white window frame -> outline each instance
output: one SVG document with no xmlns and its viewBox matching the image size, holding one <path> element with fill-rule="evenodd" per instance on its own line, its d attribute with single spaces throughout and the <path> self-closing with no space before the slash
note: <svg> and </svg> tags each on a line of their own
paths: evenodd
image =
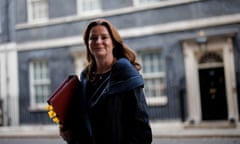
<svg viewBox="0 0 240 144">
<path fill-rule="evenodd" d="M 145 92 L 145 94 L 147 103 L 150 106 L 157 106 L 166 105 L 168 103 L 168 99 L 166 95 L 147 96 Z M 166 76 L 165 71 L 154 72 L 144 73 L 143 70 L 141 72 L 143 76 L 144 81 L 145 81 L 148 79 L 153 79 L 164 78 L 166 79 Z M 147 52 L 144 51 L 140 52 L 139 51 L 140 60 L 142 67 L 144 67 L 142 57 L 143 55 L 153 53 L 162 53 L 158 51 L 160 50 L 151 50 Z M 165 83 L 164 85 L 157 86 L 156 88 L 160 88 L 158 89 L 164 88 L 166 91 L 166 80 Z M 145 82 L 145 88 L 147 83 Z M 162 59 L 163 61 L 165 60 L 163 59 Z"/>
<path fill-rule="evenodd" d="M 98 13 L 102 12 L 101 7 L 101 0 L 77 0 L 77 11 L 78 15 L 89 15 L 100 14 Z M 90 2 L 94 3 L 98 3 L 99 5 L 100 6 L 96 9 L 84 10 L 83 6 L 82 8 L 84 2 L 85 4 L 86 2 L 90 3 Z"/>
<path fill-rule="evenodd" d="M 32 23 L 33 22 L 37 22 L 37 23 L 41 22 L 45 22 L 48 21 L 48 17 L 49 9 L 48 11 L 49 7 L 48 4 L 48 0 L 27 0 L 27 7 L 28 13 L 27 11 L 28 17 L 28 22 Z M 38 18 L 34 18 L 33 15 L 33 11 L 32 2 L 39 2 L 37 1 L 42 2 L 40 1 L 45 1 L 46 3 L 46 17 Z"/>
<path fill-rule="evenodd" d="M 47 63 L 47 66 L 48 64 L 48 61 L 46 60 L 34 60 L 29 63 L 29 69 L 30 67 L 29 73 L 30 71 L 29 75 L 30 85 L 29 84 L 30 88 L 30 110 L 33 111 L 41 110 L 45 110 L 46 105 L 47 105 L 46 101 L 44 101 L 41 103 L 37 103 L 36 100 L 36 92 L 34 86 L 39 85 L 48 85 L 49 87 L 48 91 L 44 91 L 43 93 L 45 93 L 45 98 L 47 99 L 49 97 L 50 93 L 50 84 L 51 84 L 49 72 L 49 66 L 46 67 L 45 71 L 46 70 L 47 70 L 48 76 L 46 79 L 36 80 L 34 80 L 34 76 L 35 72 L 34 69 L 34 65 L 37 63 Z"/>
</svg>

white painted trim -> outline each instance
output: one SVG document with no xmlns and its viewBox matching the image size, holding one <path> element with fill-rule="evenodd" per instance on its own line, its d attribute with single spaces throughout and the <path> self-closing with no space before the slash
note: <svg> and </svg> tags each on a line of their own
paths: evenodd
<svg viewBox="0 0 240 144">
<path fill-rule="evenodd" d="M 26 8 L 27 6 L 27 21 L 29 24 L 32 20 L 33 22 L 32 17 L 32 11 L 31 0 L 27 0 L 26 3 L 27 3 Z"/>
<path fill-rule="evenodd" d="M 223 63 L 206 63 L 202 64 L 199 64 L 198 68 L 201 69 L 215 68 L 219 67 L 223 67 Z"/>
<path fill-rule="evenodd" d="M 157 96 L 155 97 L 146 97 L 146 102 L 148 106 L 162 106 L 167 104 L 168 102 L 168 97 L 166 96 Z"/>
<path fill-rule="evenodd" d="M 113 10 L 104 11 L 99 13 L 95 15 L 83 15 L 69 16 L 60 18 L 50 19 L 47 21 L 40 23 L 27 23 L 17 24 L 16 26 L 16 30 L 33 28 L 38 27 L 42 27 L 52 25 L 60 24 L 64 23 L 77 21 L 82 20 L 80 21 L 84 20 L 101 17 L 105 17 L 117 15 L 132 13 L 136 12 L 141 11 L 158 8 L 173 6 L 183 4 L 195 2 L 200 1 L 202 0 L 182 0 L 180 1 L 173 1 L 164 3 L 160 3 L 149 5 L 143 5 L 131 7 L 127 7 Z"/>
<path fill-rule="evenodd" d="M 36 105 L 34 96 L 35 90 L 33 87 L 33 76 L 34 78 L 33 74 L 33 70 L 34 72 L 33 67 L 33 62 L 32 61 L 28 63 L 29 67 L 29 76 L 28 74 L 29 80 L 29 88 L 30 96 L 30 100 L 29 104 L 30 108 Z"/>
<path fill-rule="evenodd" d="M 240 14 L 235 14 L 233 15 L 218 16 L 216 17 L 205 18 L 194 20 L 190 20 L 174 22 L 163 24 L 145 27 L 126 29 L 120 31 L 120 33 L 123 37 L 127 38 L 128 37 L 136 37 L 148 35 L 173 32 L 188 30 L 207 27 L 213 26 L 217 26 L 229 24 L 238 23 L 240 22 Z"/>
<path fill-rule="evenodd" d="M 182 31 L 200 28 L 214 26 L 219 26 L 229 24 L 239 23 L 240 21 L 240 14 L 235 14 L 233 15 L 228 15 L 215 17 L 198 19 L 196 20 L 190 20 L 175 22 L 150 26 L 133 28 L 129 29 L 125 29 L 119 30 L 120 35 L 124 38 L 138 37 L 143 36 L 173 32 Z M 75 36 L 71 37 L 54 39 L 50 40 L 46 40 L 31 42 L 21 43 L 17 44 L 17 49 L 21 51 L 23 50 L 38 49 L 51 48 L 56 47 L 67 46 L 83 44 L 83 41 L 82 36 L 78 35 L 80 36 Z"/>
<path fill-rule="evenodd" d="M 194 54 L 194 49 L 198 48 L 194 44 L 194 43 L 187 42 L 183 42 L 184 54 L 185 71 L 187 92 L 188 110 L 189 115 L 188 116 L 188 120 L 186 121 L 194 121 L 195 123 L 199 123 L 201 120 L 201 114 L 200 97 L 199 82 L 198 71 L 198 67 L 197 69 L 198 64 Z"/>
<path fill-rule="evenodd" d="M 86 52 L 85 51 L 81 51 L 81 49 L 85 49 L 80 47 L 74 47 L 76 48 L 71 48 L 71 51 L 70 49 L 73 58 L 74 60 L 75 69 L 75 73 L 80 79 L 80 75 L 79 75 L 83 70 L 86 66 L 87 64 L 86 56 Z"/>
<path fill-rule="evenodd" d="M 18 77 L 18 63 L 16 47 L 16 43 L 6 43 L 1 45 L 0 46 L 0 93 L 0 97 L 3 101 L 4 111 L 4 125 L 7 125 L 9 121 L 7 117 L 11 118 L 10 124 L 15 126 L 19 124 L 19 96 Z"/>
<path fill-rule="evenodd" d="M 224 60 L 224 69 L 225 73 L 226 89 L 227 98 L 228 116 L 228 120 L 233 119 L 236 121 L 240 120 L 239 119 L 238 106 L 237 100 L 236 83 L 235 71 L 234 60 L 234 54 L 232 40 L 229 38 L 228 38 L 223 46 Z"/>
<path fill-rule="evenodd" d="M 61 38 L 50 40 L 37 41 L 33 42 L 21 43 L 17 44 L 17 50 L 22 51 L 24 50 L 39 49 L 54 48 L 59 47 L 75 45 L 78 45 L 83 43 L 82 37 L 80 36 L 75 36 L 73 37 Z"/>
<path fill-rule="evenodd" d="M 199 0 L 180 0 L 182 1 L 176 0 L 171 0 L 161 1 L 151 2 L 151 1 L 147 3 L 142 3 L 138 1 L 140 0 L 133 0 L 133 3 L 134 7 L 149 7 L 149 6 L 151 7 L 155 5 L 161 5 L 163 7 L 174 5 L 185 3 L 197 1 L 201 1 Z"/>
<path fill-rule="evenodd" d="M 16 48 L 16 43 L 3 43 L 1 44 L 0 45 L 0 53 L 8 51 L 15 51 L 16 50 L 15 46 Z"/>
</svg>

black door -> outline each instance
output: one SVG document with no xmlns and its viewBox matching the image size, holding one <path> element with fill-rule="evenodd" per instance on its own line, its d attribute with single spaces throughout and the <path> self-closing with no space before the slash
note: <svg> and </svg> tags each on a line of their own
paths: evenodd
<svg viewBox="0 0 240 144">
<path fill-rule="evenodd" d="M 221 66 L 221 68 L 201 69 L 199 70 L 200 88 L 201 98 L 202 116 L 202 120 L 227 120 L 228 115 L 227 111 L 227 107 L 226 94 L 225 85 L 224 70 Z"/>
</svg>

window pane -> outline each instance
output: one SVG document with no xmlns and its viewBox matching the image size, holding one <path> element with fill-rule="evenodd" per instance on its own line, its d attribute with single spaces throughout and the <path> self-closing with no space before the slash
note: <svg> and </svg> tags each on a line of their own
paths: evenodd
<svg viewBox="0 0 240 144">
<path fill-rule="evenodd" d="M 166 95 L 165 90 L 165 80 L 162 80 L 161 82 L 161 78 L 154 78 L 150 79 L 144 79 L 145 83 L 145 90 L 146 96 L 153 97 L 160 96 L 164 96 Z"/>
<path fill-rule="evenodd" d="M 32 62 L 32 64 L 33 69 L 32 70 L 33 75 L 32 80 L 33 81 L 32 83 L 33 87 L 32 85 L 33 90 L 31 91 L 35 92 L 33 94 L 34 103 L 37 104 L 45 104 L 48 97 L 50 93 L 50 84 L 49 71 L 48 62 L 46 61 L 36 61 Z"/>
<path fill-rule="evenodd" d="M 89 12 L 99 10 L 101 9 L 100 4 L 100 0 L 78 0 L 79 5 L 78 3 L 78 5 L 80 12 Z"/>
<path fill-rule="evenodd" d="M 159 53 L 151 53 L 147 54 L 143 54 L 142 56 L 143 66 L 143 73 L 150 73 L 159 72 L 163 71 L 163 61 L 161 57 L 161 54 Z"/>
<path fill-rule="evenodd" d="M 143 53 L 141 55 L 142 62 L 142 64 L 143 70 L 142 68 L 145 84 L 145 89 L 144 87 L 146 97 L 153 97 L 151 98 L 157 97 L 166 96 L 165 83 L 165 73 L 164 64 L 161 52 L 159 51 L 155 51 L 151 52 Z"/>
<path fill-rule="evenodd" d="M 48 1 L 46 0 L 31 0 L 30 5 L 32 9 L 31 14 L 32 12 L 32 18 L 33 20 L 42 19 L 46 19 L 48 16 Z"/>
</svg>

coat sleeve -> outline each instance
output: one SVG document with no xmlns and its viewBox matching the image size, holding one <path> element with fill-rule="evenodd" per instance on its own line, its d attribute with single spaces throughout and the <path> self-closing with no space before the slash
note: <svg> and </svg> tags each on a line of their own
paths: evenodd
<svg viewBox="0 0 240 144">
<path fill-rule="evenodd" d="M 131 122 L 129 131 L 129 143 L 132 144 L 151 144 L 152 140 L 152 133 L 151 128 L 149 122 L 149 118 L 147 110 L 147 106 L 143 90 L 143 88 L 139 87 L 132 90 L 131 91 L 131 96 L 127 98 L 129 98 L 132 104 L 131 104 L 132 106 L 130 112 L 132 112 L 127 115 L 129 115 L 132 122 Z M 133 116 L 130 116 L 131 115 Z"/>
</svg>

